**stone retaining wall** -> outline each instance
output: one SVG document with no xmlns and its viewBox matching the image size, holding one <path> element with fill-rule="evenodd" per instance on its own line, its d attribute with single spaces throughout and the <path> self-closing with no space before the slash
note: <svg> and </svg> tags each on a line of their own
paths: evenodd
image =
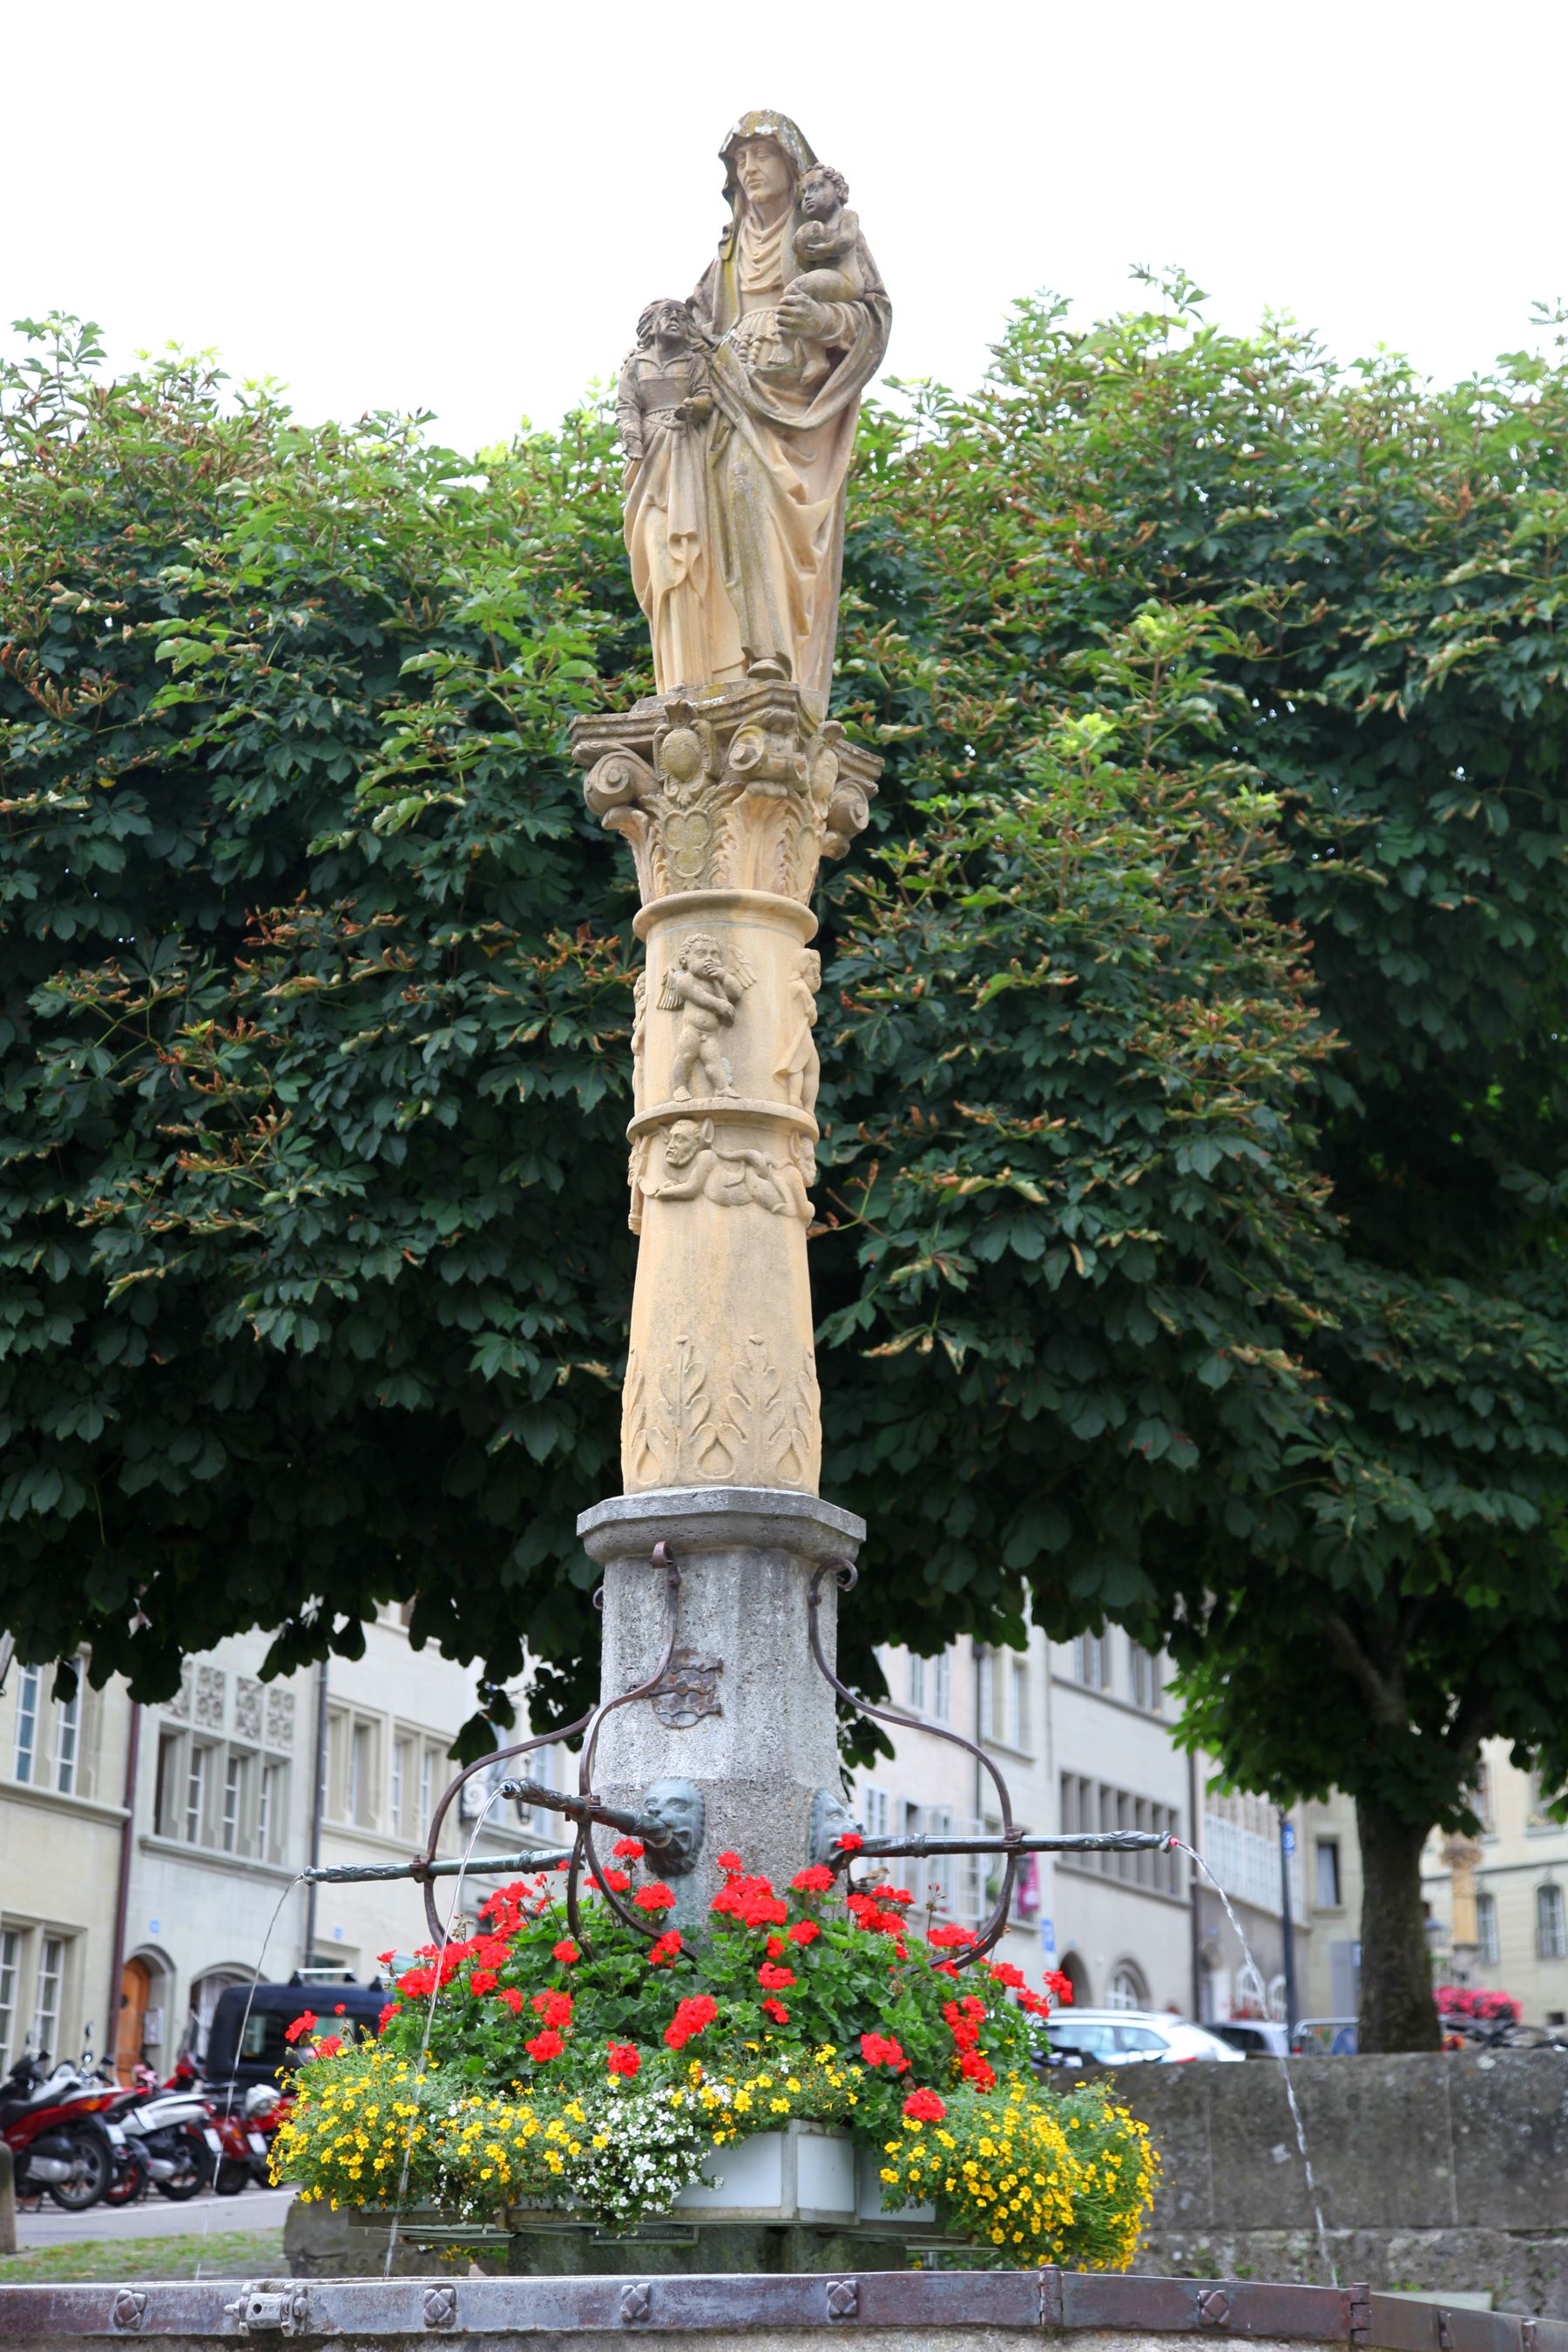
<svg viewBox="0 0 1568 2352">
<path fill-rule="evenodd" d="M 1342 2280 L 1361 2279 L 1380 2289 L 1491 2290 L 1499 2309 L 1568 2317 L 1568 2056 L 1543 2051 L 1466 2055 L 1299 2059 L 1289 2063 L 1331 2256 Z M 1115 2077 L 1118 2094 L 1148 2125 L 1163 2157 L 1163 2180 L 1139 2269 L 1154 2273 L 1328 2282 L 1279 2065 L 1255 2059 L 1242 2064 L 1142 2065 Z"/>
</svg>

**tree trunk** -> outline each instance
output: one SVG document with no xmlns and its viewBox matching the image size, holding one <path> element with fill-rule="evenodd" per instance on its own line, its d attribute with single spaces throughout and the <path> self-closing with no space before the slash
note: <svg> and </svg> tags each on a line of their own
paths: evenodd
<svg viewBox="0 0 1568 2352">
<path fill-rule="evenodd" d="M 1363 1874 L 1358 2042 L 1363 2054 L 1437 2050 L 1440 2041 L 1420 1887 L 1420 1854 L 1428 1829 L 1371 1800 L 1357 1799 L 1356 1816 Z"/>
</svg>

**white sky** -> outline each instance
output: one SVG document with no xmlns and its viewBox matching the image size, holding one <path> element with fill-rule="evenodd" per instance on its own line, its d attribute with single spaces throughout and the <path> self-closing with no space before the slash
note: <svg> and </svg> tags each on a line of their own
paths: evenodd
<svg viewBox="0 0 1568 2352">
<path fill-rule="evenodd" d="M 889 373 L 973 384 L 1012 298 L 1046 284 L 1071 296 L 1084 319 L 1128 300 L 1130 264 L 1180 262 L 1212 295 L 1221 321 L 1245 328 L 1268 307 L 1293 311 L 1345 356 L 1387 342 L 1450 376 L 1528 342 L 1531 301 L 1568 291 L 1561 109 L 1568 59 L 1568 5 L 1444 0 L 1102 0 L 1097 8 L 1042 0 L 796 0 L 767 9 L 738 0 L 596 0 L 576 7 L 531 0 L 107 0 L 47 10 L 0 0 L 5 95 L 0 323 L 60 307 L 100 320 L 115 360 L 169 340 L 219 349 L 233 374 L 281 377 L 306 420 L 380 406 L 434 408 L 440 435 L 464 448 L 506 436 L 524 415 L 545 424 L 620 360 L 648 297 L 690 290 L 722 224 L 717 146 L 741 110 L 781 106 L 845 173 L 895 307 Z"/>
</svg>

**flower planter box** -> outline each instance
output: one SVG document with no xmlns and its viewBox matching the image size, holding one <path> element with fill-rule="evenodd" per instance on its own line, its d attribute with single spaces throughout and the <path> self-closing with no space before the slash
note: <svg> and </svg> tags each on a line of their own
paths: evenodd
<svg viewBox="0 0 1568 2352">
<path fill-rule="evenodd" d="M 879 2156 L 875 2150 L 858 2149 L 846 2132 L 814 2121 L 795 2121 L 712 2150 L 707 2166 L 713 2186 L 695 2182 L 677 2195 L 670 2219 L 691 2224 L 741 2223 L 847 2230 L 860 2235 L 879 2231 L 897 2237 L 937 2237 L 935 2208 L 926 2203 L 884 2211 Z M 405 2213 L 400 2233 L 417 2242 L 504 2242 L 506 2235 L 596 2230 L 597 2226 L 565 2199 L 558 2205 L 510 2208 L 503 2224 L 451 2224 L 435 2207 L 415 2207 Z M 351 2218 L 385 2229 L 389 2218 L 384 2211 L 364 2211 Z"/>
</svg>

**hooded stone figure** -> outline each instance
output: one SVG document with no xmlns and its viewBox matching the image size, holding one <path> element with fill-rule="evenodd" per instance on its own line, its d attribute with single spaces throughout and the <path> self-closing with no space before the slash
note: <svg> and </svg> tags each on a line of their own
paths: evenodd
<svg viewBox="0 0 1568 2352">
<path fill-rule="evenodd" d="M 790 289 L 800 272 L 794 244 L 804 219 L 797 204 L 800 180 L 817 160 L 797 125 L 777 111 L 752 110 L 732 127 L 721 151 L 731 217 L 689 305 L 700 335 L 713 345 L 710 384 L 714 414 L 700 428 L 707 500 L 699 547 L 687 504 L 634 463 L 627 475 L 626 540 L 638 592 L 670 570 L 663 538 L 682 507 L 679 594 L 688 614 L 679 635 L 682 657 L 706 660 L 704 677 L 668 675 L 671 632 L 654 632 L 658 690 L 755 676 L 794 678 L 819 713 L 826 709 L 835 644 L 842 561 L 845 488 L 861 394 L 881 362 L 889 332 L 890 306 L 868 248 L 859 235 L 841 265 L 855 299 L 826 303 Z"/>
</svg>

